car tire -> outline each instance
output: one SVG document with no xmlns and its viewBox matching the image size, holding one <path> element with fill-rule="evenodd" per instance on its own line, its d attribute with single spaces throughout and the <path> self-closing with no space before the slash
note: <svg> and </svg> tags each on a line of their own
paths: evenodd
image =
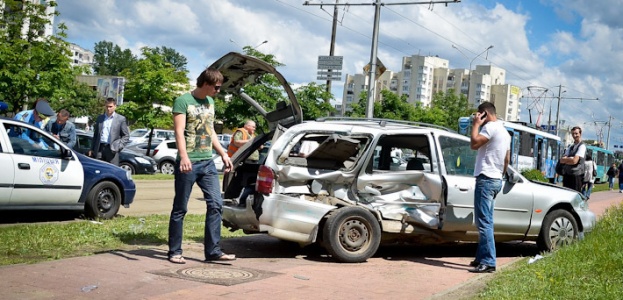
<svg viewBox="0 0 623 300">
<path fill-rule="evenodd" d="M 120 207 L 122 197 L 119 188 L 113 182 L 104 181 L 95 185 L 88 193 L 85 205 L 85 213 L 87 217 L 94 219 L 111 219 L 116 215 Z"/>
<path fill-rule="evenodd" d="M 129 163 L 127 163 L 123 162 L 125 163 L 120 163 L 119 166 L 120 167 L 125 170 L 131 172 L 131 174 L 136 174 L 135 168 Z"/>
<path fill-rule="evenodd" d="M 327 219 L 323 231 L 323 246 L 337 261 L 345 263 L 355 263 L 364 262 L 376 253 L 380 243 L 381 233 L 381 229 L 378 221 L 371 212 L 359 207 L 345 207 L 332 212 Z"/>
<path fill-rule="evenodd" d="M 159 166 L 160 171 L 162 174 L 166 174 L 170 175 L 174 174 L 175 165 L 173 162 L 169 161 L 163 161 L 165 162 L 161 162 Z"/>
<path fill-rule="evenodd" d="M 562 209 L 558 209 L 551 212 L 545 217 L 537 241 L 537 245 L 540 251 L 548 251 L 555 250 L 572 243 L 577 239 L 579 234 L 577 222 L 570 212 Z"/>
</svg>

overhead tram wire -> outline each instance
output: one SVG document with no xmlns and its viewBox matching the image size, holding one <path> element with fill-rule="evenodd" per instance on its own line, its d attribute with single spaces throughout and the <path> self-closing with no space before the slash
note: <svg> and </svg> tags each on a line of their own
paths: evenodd
<svg viewBox="0 0 623 300">
<path fill-rule="evenodd" d="M 396 47 L 385 42 L 379 41 L 379 43 L 383 45 L 391 48 L 405 55 L 411 56 L 414 53 L 409 53 L 400 49 L 396 48 Z M 348 14 L 354 17 L 355 17 L 368 25 L 372 26 L 373 24 L 362 17 L 350 11 L 347 11 Z M 409 46 L 411 47 L 415 47 L 416 46 L 412 45 L 407 41 L 401 38 L 394 38 L 403 42 Z M 389 35 L 381 29 L 378 29 L 385 35 Z M 380 8 L 383 9 L 387 7 L 383 6 Z M 369 37 L 370 41 L 373 37 Z"/>
<path fill-rule="evenodd" d="M 463 46 L 459 43 L 453 41 L 416 22 L 410 18 L 400 13 L 389 8 L 385 7 L 386 9 L 416 25 L 451 43 L 458 46 L 475 55 L 478 54 L 477 53 Z M 530 85 L 533 84 L 527 79 L 523 78 L 516 73 L 505 67 L 506 73 L 514 75 L 514 77 Z M 490 59 L 485 59 L 490 63 L 499 66 L 503 66 Z M 453 27 L 457 28 L 458 27 L 443 18 L 440 18 Z M 522 69 L 516 66 L 511 62 L 509 62 L 502 58 L 505 61 L 511 66 L 517 68 Z M 462 31 L 458 31 L 467 36 L 472 40 L 475 40 Z M 493 54 L 491 55 L 497 58 L 497 55 Z M 435 15 L 440 16 L 436 12 Z"/>
<path fill-rule="evenodd" d="M 273 0 L 279 3 L 286 6 L 291 7 L 297 10 L 302 11 L 308 14 L 328 22 L 331 23 L 333 19 L 328 19 L 324 17 L 317 14 L 312 13 L 306 10 L 296 7 L 281 0 Z M 340 26 L 367 39 L 372 40 L 371 36 L 344 25 L 341 20 Z M 408 55 L 412 55 L 414 53 L 409 53 L 395 47 L 385 42 L 378 41 L 379 43 L 385 46 L 389 47 L 402 54 Z M 372 25 L 372 23 L 366 20 L 354 13 L 349 10 L 345 10 L 344 13 L 347 13 L 363 21 L 368 25 Z M 431 30 L 413 21 L 406 17 L 401 15 L 404 18 L 425 29 L 439 36 L 441 35 L 435 33 Z M 415 47 L 412 45 L 407 41 L 403 39 L 397 38 L 397 39 L 401 40 L 410 47 Z M 344 5 L 345 7 L 352 6 L 360 6 L 364 5 L 369 6 L 369 4 L 363 4 L 357 5 L 352 4 L 348 5 Z M 380 8 L 386 8 L 393 12 L 395 12 L 387 7 L 389 6 L 383 6 Z M 327 3 L 328 6 L 331 3 Z"/>
<path fill-rule="evenodd" d="M 516 69 L 523 70 L 523 68 L 512 63 L 503 58 L 501 59 L 506 63 L 503 65 L 499 64 L 493 59 L 487 59 L 490 63 L 504 68 L 507 74 L 510 74 L 519 81 L 524 82 L 526 86 L 542 84 L 537 82 L 534 82 L 529 79 L 524 78 L 517 73 L 511 70 Z M 419 27 L 426 30 L 439 37 L 455 45 L 459 46 L 469 52 L 474 54 L 476 53 L 458 43 L 453 41 L 420 24 L 408 17 L 386 6 L 381 7 L 401 17 Z M 311 15 L 328 22 L 332 22 L 332 19 L 328 19 L 316 14 L 310 12 L 287 3 L 281 0 L 274 0 L 277 2 L 304 12 Z M 347 26 L 340 24 L 341 27 L 368 39 L 371 41 L 372 37 Z M 388 44 L 388 43 L 379 41 L 380 44 L 391 48 L 400 53 L 408 55 L 412 55 L 412 53 L 408 53 Z M 351 15 L 363 20 L 360 16 L 349 11 L 345 11 Z M 443 18 L 441 18 L 442 20 L 457 29 L 455 25 Z M 473 40 L 469 35 L 459 30 L 463 34 Z M 552 84 L 545 84 L 545 86 L 555 86 Z M 499 57 L 498 55 L 492 54 L 493 57 Z M 440 15 L 433 11 L 437 17 Z M 367 25 L 372 23 L 366 21 Z M 507 66 L 511 66 L 513 68 L 508 68 Z M 410 45 L 407 41 L 406 45 Z M 515 83 L 516 85 L 520 84 Z"/>
</svg>

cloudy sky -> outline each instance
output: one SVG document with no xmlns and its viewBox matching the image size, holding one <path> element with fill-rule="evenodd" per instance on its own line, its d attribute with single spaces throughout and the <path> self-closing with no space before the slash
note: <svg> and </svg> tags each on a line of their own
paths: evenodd
<svg viewBox="0 0 623 300">
<path fill-rule="evenodd" d="M 597 139 L 600 131 L 606 142 L 608 129 L 604 124 L 611 119 L 610 148 L 623 144 L 623 21 L 623 10 L 618 0 L 464 0 L 460 3 L 381 6 L 378 57 L 390 70 L 399 71 L 401 58 L 415 54 L 437 56 L 450 60 L 450 68 L 467 68 L 473 58 L 473 66 L 491 64 L 507 70 L 507 83 L 521 87 L 523 92 L 521 121 L 529 122 L 529 110 L 535 122 L 538 109 L 544 112 L 544 124 L 548 121 L 551 106 L 553 125 L 556 113 L 558 86 L 562 85 L 560 119 L 565 121 L 564 126 L 582 126 L 585 139 Z M 54 22 L 64 22 L 69 28 L 69 41 L 91 50 L 96 42 L 106 40 L 137 52 L 144 46 L 163 46 L 172 47 L 188 58 L 191 78 L 224 54 L 233 51 L 241 52 L 242 46 L 252 46 L 263 52 L 274 54 L 285 66 L 278 69 L 292 83 L 305 84 L 316 80 L 318 55 L 329 55 L 333 7 L 305 5 L 303 0 L 131 0 L 59 0 L 57 9 L 61 14 Z M 370 5 L 339 6 L 335 54 L 344 57 L 343 74 L 362 73 L 362 67 L 370 61 L 375 6 Z M 343 82 L 334 82 L 332 91 L 337 99 L 342 99 Z M 342 4 L 373 4 L 374 0 L 337 0 Z M 383 0 L 382 3 L 412 3 L 425 1 Z M 486 56 L 476 57 L 490 45 L 494 46 Z M 314 0 L 309 2 L 317 5 L 323 1 Z M 325 0 L 326 5 L 336 3 L 332 0 Z"/>
</svg>

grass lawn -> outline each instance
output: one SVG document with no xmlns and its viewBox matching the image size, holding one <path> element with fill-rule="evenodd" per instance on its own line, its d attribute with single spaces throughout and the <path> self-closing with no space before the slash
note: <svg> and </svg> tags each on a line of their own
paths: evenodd
<svg viewBox="0 0 623 300">
<path fill-rule="evenodd" d="M 114 250 L 130 250 L 156 246 L 166 245 L 168 236 L 168 215 L 152 215 L 144 217 L 119 217 L 109 220 L 94 221 L 84 220 L 73 222 L 18 225 L 12 225 L 0 227 L 0 265 L 6 265 L 22 263 L 33 263 L 70 257 L 90 255 L 103 251 Z M 204 234 L 204 215 L 186 215 L 184 225 L 184 236 L 185 240 L 202 243 Z M 233 233 L 222 227 L 221 233 L 223 239 L 246 235 L 239 230 Z"/>
<path fill-rule="evenodd" d="M 582 241 L 561 249 L 555 252 L 543 254 L 544 258 L 531 264 L 527 263 L 528 257 L 510 267 L 497 272 L 487 286 L 476 298 L 481 299 L 620 299 L 623 294 L 623 253 L 620 242 L 623 238 L 623 204 L 606 212 L 598 221 L 595 229 Z M 608 189 L 608 184 L 601 184 L 596 187 L 606 186 L 604 190 Z"/>
</svg>

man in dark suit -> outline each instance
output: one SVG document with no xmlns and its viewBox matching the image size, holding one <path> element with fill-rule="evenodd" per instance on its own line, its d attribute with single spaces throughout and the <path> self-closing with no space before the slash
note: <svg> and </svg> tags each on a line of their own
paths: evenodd
<svg viewBox="0 0 623 300">
<path fill-rule="evenodd" d="M 64 143 L 70 148 L 73 148 L 76 142 L 76 131 L 75 126 L 72 122 L 68 121 L 70 114 L 66 109 L 62 109 L 57 113 L 57 117 L 46 124 L 45 129 L 48 132 L 52 133 L 55 137 L 59 139 Z"/>
<path fill-rule="evenodd" d="M 119 165 L 119 153 L 129 142 L 129 131 L 126 118 L 122 115 L 115 113 L 116 107 L 116 100 L 113 98 L 106 98 L 106 110 L 105 114 L 99 115 L 96 121 L 93 125 L 93 131 L 94 131 L 92 147 L 88 154 L 89 156 L 109 162 L 116 165 Z"/>
</svg>

